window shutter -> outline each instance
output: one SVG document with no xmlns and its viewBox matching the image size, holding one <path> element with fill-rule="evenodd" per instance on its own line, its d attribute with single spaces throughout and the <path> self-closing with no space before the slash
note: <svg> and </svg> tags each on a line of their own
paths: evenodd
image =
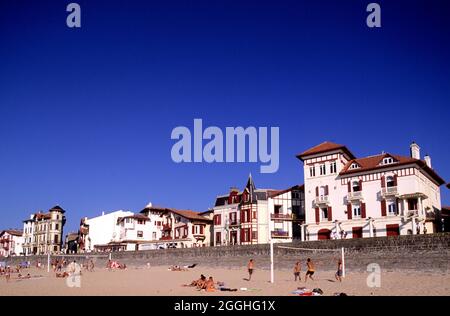
<svg viewBox="0 0 450 316">
<path fill-rule="evenodd" d="M 381 203 L 381 214 L 382 216 L 386 216 L 386 200 L 382 200 Z"/>
<path fill-rule="evenodd" d="M 315 189 L 316 190 L 315 194 L 316 192 L 316 197 L 320 196 L 319 195 L 319 189 L 317 185 Z"/>
<path fill-rule="evenodd" d="M 320 221 L 320 210 L 317 206 L 315 209 L 315 215 L 316 223 L 318 224 Z"/>
<path fill-rule="evenodd" d="M 365 203 L 361 203 L 361 216 L 362 218 L 366 218 L 366 205 Z"/>
<path fill-rule="evenodd" d="M 397 175 L 395 174 L 393 178 L 394 182 L 394 186 L 397 186 Z"/>
<path fill-rule="evenodd" d="M 347 213 L 348 219 L 352 219 L 352 207 L 351 203 L 348 203 L 347 206 Z"/>
<path fill-rule="evenodd" d="M 330 205 L 328 208 L 328 220 L 331 221 L 332 221 L 332 208 Z"/>
<path fill-rule="evenodd" d="M 324 193 L 327 197 L 329 193 L 329 188 L 327 184 L 325 187 L 325 193 Z"/>
<path fill-rule="evenodd" d="M 382 176 L 381 179 L 381 187 L 383 188 L 387 187 L 386 186 L 385 176 Z"/>
<path fill-rule="evenodd" d="M 202 224 L 200 227 L 200 234 L 204 234 L 204 227 Z"/>
<path fill-rule="evenodd" d="M 351 192 L 351 181 L 349 181 L 348 184 L 348 192 Z"/>
<path fill-rule="evenodd" d="M 363 184 L 362 180 L 359 180 L 359 188 L 361 192 L 362 190 L 362 182 Z"/>
<path fill-rule="evenodd" d="M 196 226 L 192 225 L 192 234 L 195 234 L 195 227 Z"/>
</svg>

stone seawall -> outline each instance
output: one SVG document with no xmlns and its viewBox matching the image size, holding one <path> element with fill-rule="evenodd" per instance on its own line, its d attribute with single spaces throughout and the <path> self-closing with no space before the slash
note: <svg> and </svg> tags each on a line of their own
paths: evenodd
<svg viewBox="0 0 450 316">
<path fill-rule="evenodd" d="M 274 263 L 276 269 L 291 269 L 296 261 L 304 261 L 309 257 L 315 261 L 318 270 L 334 270 L 340 257 L 340 248 L 344 248 L 347 271 L 365 271 L 369 263 L 378 263 L 382 269 L 389 270 L 437 271 L 450 272 L 450 233 L 436 234 L 356 239 L 298 242 L 275 244 L 274 249 Z M 158 265 L 187 265 L 196 263 L 200 266 L 217 266 L 233 268 L 243 268 L 251 257 L 255 260 L 257 269 L 266 269 L 270 268 L 270 244 L 264 244 L 260 245 L 211 247 L 121 252 L 112 253 L 112 258 L 129 266 Z M 71 255 L 67 260 L 85 261 L 87 257 L 94 259 L 96 266 L 105 266 L 108 259 L 108 254 L 90 254 Z M 39 260 L 46 265 L 47 256 L 26 257 L 32 262 Z M 12 258 L 8 261 L 12 265 L 24 259 L 23 258 Z M 314 249 L 318 250 L 304 250 L 279 248 L 279 246 L 286 247 Z M 333 249 L 336 251 L 324 251 Z"/>
</svg>

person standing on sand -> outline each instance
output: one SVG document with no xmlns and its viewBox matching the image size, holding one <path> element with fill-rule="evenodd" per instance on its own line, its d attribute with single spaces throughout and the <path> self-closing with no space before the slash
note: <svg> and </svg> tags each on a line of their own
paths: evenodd
<svg viewBox="0 0 450 316">
<path fill-rule="evenodd" d="M 337 271 L 335 275 L 336 280 L 339 280 L 337 281 L 342 282 L 342 277 L 343 273 L 342 266 L 342 261 L 340 258 L 338 261 L 338 267 Z"/>
<path fill-rule="evenodd" d="M 307 260 L 307 271 L 305 277 L 305 284 L 309 275 L 310 279 L 314 281 L 314 279 L 312 277 L 315 271 L 315 268 L 313 263 L 311 259 L 309 257 Z"/>
<path fill-rule="evenodd" d="M 252 280 L 251 279 L 251 277 L 253 273 L 254 267 L 254 263 L 253 259 L 250 259 L 247 266 L 249 275 L 248 281 Z"/>
<path fill-rule="evenodd" d="M 297 277 L 299 281 L 301 281 L 301 277 L 300 275 L 301 269 L 301 265 L 299 261 L 294 265 L 294 273 L 295 281 L 297 281 Z"/>
</svg>

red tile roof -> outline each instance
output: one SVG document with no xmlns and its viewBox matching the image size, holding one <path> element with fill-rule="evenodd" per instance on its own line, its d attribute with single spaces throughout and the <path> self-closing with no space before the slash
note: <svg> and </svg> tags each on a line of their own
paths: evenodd
<svg viewBox="0 0 450 316">
<path fill-rule="evenodd" d="M 296 185 L 287 189 L 283 190 L 272 190 L 268 192 L 268 196 L 270 197 L 274 197 L 285 193 L 294 190 L 304 190 L 304 186 L 303 184 L 301 185 Z"/>
<path fill-rule="evenodd" d="M 15 229 L 10 229 L 2 231 L 1 231 L 0 235 L 4 235 L 2 234 L 7 233 L 10 235 L 17 236 L 19 236 L 19 237 L 23 235 L 23 232 L 21 230 Z"/>
<path fill-rule="evenodd" d="M 417 164 L 420 168 L 424 170 L 440 185 L 444 184 L 445 182 L 435 171 L 426 165 L 425 161 L 403 156 L 389 154 L 389 153 L 382 154 L 358 159 L 353 159 L 348 162 L 340 173 L 340 175 L 345 175 L 373 170 L 404 165 L 409 164 Z M 392 157 L 396 163 L 390 164 L 380 164 L 385 157 Z M 350 169 L 350 167 L 353 163 L 357 163 L 360 167 L 355 169 Z"/>
<path fill-rule="evenodd" d="M 199 213 L 191 210 L 184 210 L 168 209 L 172 212 L 179 215 L 192 220 L 210 221 L 210 219 L 206 217 L 199 215 Z"/>
<path fill-rule="evenodd" d="M 297 155 L 297 158 L 303 160 L 302 158 L 306 156 L 337 150 L 341 149 L 351 158 L 349 159 L 354 159 L 355 157 L 348 149 L 346 146 L 327 141 L 324 142 L 309 149 Z"/>
</svg>

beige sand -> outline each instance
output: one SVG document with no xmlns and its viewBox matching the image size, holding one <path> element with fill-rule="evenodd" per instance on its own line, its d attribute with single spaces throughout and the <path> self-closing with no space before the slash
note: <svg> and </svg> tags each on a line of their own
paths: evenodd
<svg viewBox="0 0 450 316">
<path fill-rule="evenodd" d="M 381 288 L 369 288 L 366 284 L 368 273 L 350 272 L 342 283 L 336 282 L 334 278 L 334 271 L 318 271 L 315 276 L 316 280 L 312 282 L 294 282 L 292 271 L 275 271 L 275 283 L 271 285 L 269 270 L 256 270 L 250 282 L 243 280 L 247 275 L 244 266 L 242 269 L 208 268 L 197 267 L 186 272 L 176 272 L 168 271 L 166 267 L 151 267 L 149 268 L 130 268 L 120 271 L 109 271 L 103 268 L 98 269 L 94 272 L 82 272 L 81 288 L 71 288 L 66 285 L 65 279 L 56 278 L 54 273 L 47 274 L 46 270 L 29 269 L 32 275 L 42 274 L 44 277 L 40 279 L 20 280 L 11 280 L 8 284 L 3 276 L 0 279 L 0 295 L 145 295 L 167 295 L 171 296 L 210 295 L 248 295 L 287 296 L 298 287 L 305 286 L 310 289 L 321 288 L 325 295 L 332 295 L 336 292 L 344 292 L 350 295 L 450 295 L 450 278 L 448 274 L 435 272 L 429 273 L 393 271 L 381 272 Z M 221 292 L 209 293 L 199 292 L 192 288 L 180 286 L 199 277 L 200 273 L 213 277 L 217 281 L 224 281 L 228 287 L 237 288 L 245 287 L 259 289 L 255 291 Z"/>
</svg>

